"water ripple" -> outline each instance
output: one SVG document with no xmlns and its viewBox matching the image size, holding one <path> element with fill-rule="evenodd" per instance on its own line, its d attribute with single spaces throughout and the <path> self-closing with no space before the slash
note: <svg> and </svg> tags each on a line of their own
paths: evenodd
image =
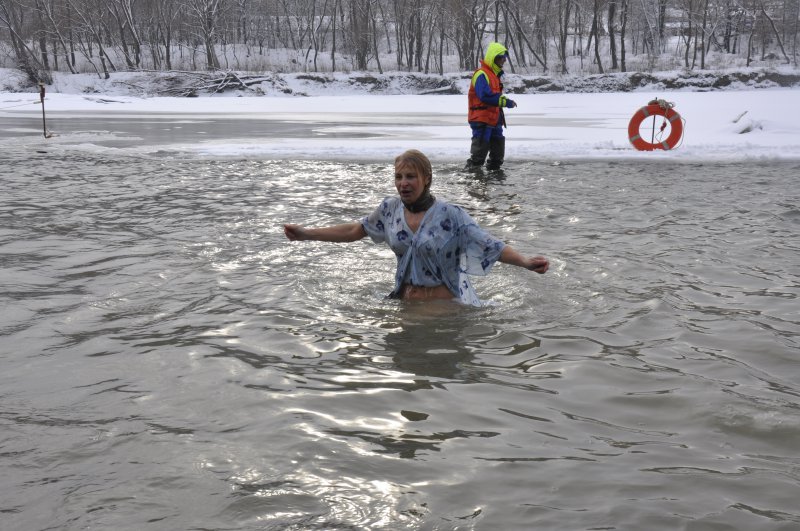
<svg viewBox="0 0 800 531">
<path fill-rule="evenodd" d="M 727 165 L 632 162 L 509 163 L 503 174 L 464 174 L 456 164 L 436 164 L 433 193 L 465 206 L 481 224 L 525 253 L 549 255 L 553 268 L 545 277 L 500 264 L 475 286 L 492 305 L 481 308 L 389 301 L 395 256 L 367 240 L 349 245 L 286 241 L 281 230 L 286 221 L 317 225 L 357 221 L 393 192 L 391 164 L 315 161 L 181 160 L 59 150 L 31 155 L 16 144 L 0 154 L 4 200 L 0 206 L 0 340 L 0 486 L 6 495 L 0 509 L 9 528 L 56 528 L 383 529 L 784 528 L 798 521 L 800 382 L 797 253 L 800 200 L 794 192 L 793 163 Z"/>
</svg>

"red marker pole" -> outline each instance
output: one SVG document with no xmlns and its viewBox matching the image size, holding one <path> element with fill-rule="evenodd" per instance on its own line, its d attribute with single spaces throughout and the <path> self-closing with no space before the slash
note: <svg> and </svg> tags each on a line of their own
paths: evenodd
<svg viewBox="0 0 800 531">
<path fill-rule="evenodd" d="M 40 93 L 40 99 L 42 108 L 43 130 L 43 134 L 45 138 L 48 138 L 45 115 L 44 98 L 45 100 L 45 85 L 41 82 L 39 83 Z"/>
</svg>

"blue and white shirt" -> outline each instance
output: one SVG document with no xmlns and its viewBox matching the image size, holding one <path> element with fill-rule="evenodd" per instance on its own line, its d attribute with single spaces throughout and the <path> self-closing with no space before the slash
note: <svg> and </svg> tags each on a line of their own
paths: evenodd
<svg viewBox="0 0 800 531">
<path fill-rule="evenodd" d="M 428 287 L 444 285 L 463 303 L 478 306 L 482 304 L 469 280 L 468 275 L 485 276 L 499 258 L 505 243 L 481 229 L 463 208 L 438 200 L 426 212 L 416 233 L 411 230 L 405 220 L 404 206 L 399 197 L 386 197 L 372 214 L 363 218 L 361 222 L 366 232 L 375 243 L 386 242 L 395 253 L 398 260 L 393 296 L 398 295 L 404 283 Z"/>
</svg>

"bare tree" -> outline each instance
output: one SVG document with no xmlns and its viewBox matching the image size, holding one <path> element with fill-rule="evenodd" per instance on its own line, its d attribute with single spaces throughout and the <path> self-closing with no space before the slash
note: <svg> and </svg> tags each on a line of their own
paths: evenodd
<svg viewBox="0 0 800 531">
<path fill-rule="evenodd" d="M 48 84 L 52 83 L 52 77 L 48 68 L 37 58 L 35 53 L 28 45 L 26 36 L 29 30 L 26 26 L 25 14 L 29 6 L 10 0 L 0 0 L 0 20 L 8 29 L 12 46 L 20 69 L 26 74 L 31 83 L 43 83 Z"/>
<path fill-rule="evenodd" d="M 79 35 L 79 47 L 83 55 L 95 70 L 98 76 L 108 79 L 110 78 L 109 66 L 112 70 L 116 70 L 113 62 L 106 52 L 103 35 L 104 31 L 104 25 L 102 17 L 96 15 L 96 6 L 89 0 L 65 0 L 72 10 L 77 16 L 81 24 L 78 29 Z M 92 59 L 92 43 L 96 44 L 98 48 L 98 54 L 101 64 L 100 70 Z M 84 38 L 80 39 L 81 33 Z"/>
<path fill-rule="evenodd" d="M 644 30 L 643 41 L 645 48 L 644 50 L 647 54 L 653 63 L 660 53 L 661 45 L 659 26 L 660 17 L 658 13 L 659 5 L 660 0 L 640 0 L 642 11 L 642 21 L 644 25 Z"/>
<path fill-rule="evenodd" d="M 332 44 L 330 53 L 331 57 L 332 68 L 335 72 L 336 68 L 337 39 L 337 21 L 341 16 L 343 19 L 341 0 L 332 0 L 334 1 L 332 17 L 331 23 L 332 27 Z"/>
<path fill-rule="evenodd" d="M 561 74 L 568 74 L 567 51 L 567 43 L 570 32 L 569 29 L 570 27 L 569 22 L 572 16 L 571 8 L 573 4 L 571 0 L 557 0 L 556 9 L 556 17 L 553 17 L 553 23 L 558 26 L 555 33 L 558 37 L 556 44 L 558 54 L 560 70 Z"/>
<path fill-rule="evenodd" d="M 179 4 L 174 0 L 162 0 L 154 2 L 155 8 L 155 15 L 156 25 L 160 42 L 164 49 L 164 63 L 167 70 L 173 69 L 172 62 L 172 46 L 174 29 L 179 12 Z M 154 42 L 151 46 L 157 46 Z"/>
<path fill-rule="evenodd" d="M 533 55 L 535 59 L 542 67 L 547 72 L 547 65 L 545 61 L 537 50 L 535 44 L 531 42 L 527 35 L 536 33 L 534 28 L 530 27 L 525 27 L 522 21 L 522 16 L 518 11 L 516 12 L 510 8 L 504 9 L 504 18 L 512 23 L 512 27 L 516 30 L 513 33 L 518 36 L 516 41 L 518 45 L 515 49 L 517 50 L 517 56 L 525 57 L 524 53 L 526 49 Z"/>
<path fill-rule="evenodd" d="M 593 0 L 593 11 L 592 24 L 589 39 L 587 46 L 587 54 L 589 53 L 589 49 L 594 39 L 594 56 L 598 69 L 601 74 L 604 72 L 599 52 L 599 42 L 600 38 L 599 34 L 600 16 L 600 0 Z"/>
<path fill-rule="evenodd" d="M 209 70 L 220 69 L 220 63 L 215 48 L 217 40 L 217 27 L 222 10 L 225 5 L 225 0 L 184 0 L 184 6 L 196 24 L 195 28 L 203 42 L 205 48 L 206 62 L 206 68 Z"/>
<path fill-rule="evenodd" d="M 321 8 L 321 16 L 316 16 L 316 2 L 314 2 L 315 6 L 313 13 L 312 20 L 315 21 L 311 33 L 311 42 L 306 54 L 306 62 L 308 59 L 309 54 L 313 49 L 313 58 L 314 72 L 318 71 L 317 61 L 320 49 L 320 44 L 319 37 L 323 23 L 327 20 L 329 21 L 334 17 L 326 17 L 325 14 L 328 10 L 329 0 L 325 0 Z"/>
<path fill-rule="evenodd" d="M 395 54 L 398 67 L 406 65 L 411 69 L 411 61 L 405 58 L 412 56 L 413 50 L 413 32 L 409 32 L 410 21 L 407 15 L 408 11 L 408 0 L 392 0 L 394 22 Z"/>
<path fill-rule="evenodd" d="M 177 64 L 214 70 L 229 64 L 252 69 L 253 63 L 239 55 L 243 49 L 247 58 L 278 48 L 294 50 L 299 58 L 279 67 L 302 70 L 353 68 L 383 72 L 387 54 L 392 54 L 397 69 L 444 73 L 449 67 L 469 72 L 475 68 L 489 39 L 503 42 L 512 53 L 509 71 L 549 70 L 548 57 L 557 57 L 557 73 L 584 72 L 591 57 L 591 70 L 627 71 L 627 56 L 644 56 L 646 63 L 636 63 L 639 68 L 653 68 L 672 53 L 686 68 L 706 68 L 708 53 L 728 54 L 747 59 L 748 64 L 761 61 L 797 64 L 800 23 L 800 0 L 551 0 L 1 0 L 0 38 L 6 43 L 16 61 L 37 76 L 51 68 L 74 72 L 93 68 L 101 77 L 116 69 L 115 62 L 123 62 L 129 68 L 173 69 Z M 328 53 L 331 61 L 321 65 L 318 58 Z M 457 59 L 457 66 L 446 65 L 447 56 Z M 87 60 L 77 64 L 76 51 Z"/>
<path fill-rule="evenodd" d="M 138 32 L 133 11 L 136 0 L 106 0 L 105 7 L 115 20 L 119 32 L 120 44 L 122 48 L 128 68 L 136 68 L 140 67 L 142 42 Z M 133 59 L 128 48 L 127 39 L 129 35 L 132 40 L 133 54 Z"/>
<path fill-rule="evenodd" d="M 619 68 L 617 58 L 615 28 L 616 24 L 615 19 L 617 4 L 617 0 L 609 0 L 608 7 L 608 13 L 607 17 L 608 23 L 609 49 L 609 53 L 611 60 L 611 69 L 616 70 Z"/>
<path fill-rule="evenodd" d="M 354 68 L 357 70 L 367 70 L 367 65 L 371 47 L 370 0 L 349 0 L 348 9 L 347 13 L 349 25 L 349 32 L 347 36 L 353 56 Z"/>
<path fill-rule="evenodd" d="M 627 72 L 626 61 L 626 37 L 628 20 L 629 4 L 629 0 L 620 0 L 620 15 L 619 13 L 620 21 L 620 72 Z"/>
<path fill-rule="evenodd" d="M 784 48 L 783 41 L 774 21 L 770 16 L 767 11 L 764 3 L 762 1 L 761 6 L 761 12 L 763 16 L 769 24 L 775 37 L 777 44 L 781 52 L 784 57 L 786 64 L 790 64 L 791 62 Z"/>
<path fill-rule="evenodd" d="M 47 30 L 61 45 L 64 55 L 65 63 L 72 74 L 78 73 L 74 67 L 74 60 L 70 56 L 70 49 L 67 44 L 66 39 L 61 30 L 61 24 L 57 23 L 55 18 L 61 18 L 54 11 L 55 7 L 53 2 L 49 2 L 40 0 L 36 0 L 35 5 L 43 24 Z M 54 48 L 54 55 L 58 53 Z"/>
<path fill-rule="evenodd" d="M 705 42 L 709 8 L 709 0 L 705 0 L 703 9 L 702 18 L 702 22 L 701 26 L 700 31 L 701 38 L 699 42 L 700 44 L 701 64 L 700 68 L 705 70 L 705 59 L 706 51 Z M 748 54 L 748 66 L 749 64 L 749 52 Z M 695 41 L 697 44 L 697 39 Z"/>
</svg>

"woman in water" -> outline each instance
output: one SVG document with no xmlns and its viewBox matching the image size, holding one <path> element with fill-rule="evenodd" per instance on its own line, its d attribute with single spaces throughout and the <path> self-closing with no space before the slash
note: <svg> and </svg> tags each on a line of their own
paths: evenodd
<svg viewBox="0 0 800 531">
<path fill-rule="evenodd" d="M 415 300 L 456 299 L 466 304 L 481 305 L 480 301 L 467 275 L 487 275 L 496 261 L 526 268 L 542 275 L 549 269 L 549 261 L 541 256 L 525 257 L 510 246 L 481 229 L 463 208 L 435 198 L 430 192 L 432 177 L 432 167 L 428 157 L 416 150 L 409 150 L 395 158 L 395 186 L 399 196 L 385 198 L 375 211 L 358 222 L 317 228 L 307 228 L 294 224 L 284 224 L 284 232 L 289 240 L 316 240 L 334 242 L 354 242 L 369 235 L 374 242 L 386 242 L 395 253 L 398 260 L 394 289 L 389 297 Z"/>
</svg>

